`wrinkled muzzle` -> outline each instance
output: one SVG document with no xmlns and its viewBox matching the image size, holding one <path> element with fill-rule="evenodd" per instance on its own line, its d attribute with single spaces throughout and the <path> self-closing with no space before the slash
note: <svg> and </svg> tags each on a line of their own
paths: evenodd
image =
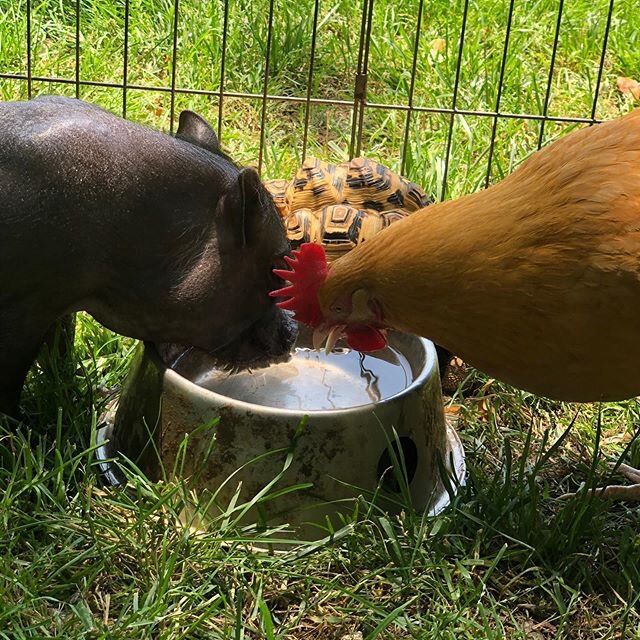
<svg viewBox="0 0 640 640">
<path fill-rule="evenodd" d="M 297 323 L 290 313 L 274 307 L 272 311 L 255 323 L 237 338 L 224 347 L 209 354 L 217 361 L 219 366 L 231 369 L 257 368 L 288 360 L 297 335 Z"/>
<path fill-rule="evenodd" d="M 231 342 L 219 349 L 208 351 L 183 345 L 164 343 L 155 345 L 163 361 L 170 367 L 177 366 L 182 357 L 189 355 L 190 359 L 198 356 L 206 360 L 209 366 L 234 371 L 264 367 L 275 363 L 288 361 L 298 333 L 298 323 L 293 319 L 292 314 L 275 307 Z"/>
</svg>

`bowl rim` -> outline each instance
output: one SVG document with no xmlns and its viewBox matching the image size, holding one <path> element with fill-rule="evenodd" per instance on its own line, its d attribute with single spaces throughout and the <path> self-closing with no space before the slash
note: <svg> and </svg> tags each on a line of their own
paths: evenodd
<svg viewBox="0 0 640 640">
<path fill-rule="evenodd" d="M 338 409 L 302 410 L 289 409 L 258 404 L 232 398 L 200 386 L 175 371 L 162 360 L 154 343 L 144 342 L 145 354 L 152 359 L 155 366 L 162 370 L 165 380 L 164 384 L 168 383 L 185 393 L 207 404 L 214 404 L 218 407 L 225 406 L 255 414 L 267 417 L 296 418 L 300 421 L 304 416 L 332 419 L 343 416 L 362 414 L 364 410 L 373 411 L 377 408 L 390 404 L 395 404 L 404 397 L 420 390 L 433 375 L 437 375 L 437 353 L 433 342 L 425 338 L 412 334 L 396 331 L 389 332 L 416 340 L 423 350 L 425 355 L 425 361 L 424 365 L 418 374 L 410 384 L 402 390 L 377 402 Z"/>
</svg>

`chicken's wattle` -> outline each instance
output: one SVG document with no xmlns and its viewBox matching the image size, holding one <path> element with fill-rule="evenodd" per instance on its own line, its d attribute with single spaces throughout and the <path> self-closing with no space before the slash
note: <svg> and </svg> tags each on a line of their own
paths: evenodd
<svg viewBox="0 0 640 640">
<path fill-rule="evenodd" d="M 353 327 L 346 327 L 345 332 L 348 346 L 355 350 L 363 352 L 372 352 L 380 350 L 387 346 L 387 339 L 384 331 L 373 327 L 363 326 L 355 326 Z"/>
</svg>

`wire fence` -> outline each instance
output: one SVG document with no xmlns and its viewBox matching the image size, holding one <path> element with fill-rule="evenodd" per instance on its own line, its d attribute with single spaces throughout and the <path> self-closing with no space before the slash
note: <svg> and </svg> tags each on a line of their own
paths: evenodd
<svg viewBox="0 0 640 640">
<path fill-rule="evenodd" d="M 22 26 L 16 39 L 22 41 L 12 64 L 0 55 L 0 80 L 12 84 L 12 90 L 5 89 L 3 96 L 18 94 L 30 98 L 42 91 L 71 90 L 76 97 L 83 97 L 84 88 L 96 87 L 119 91 L 121 115 L 131 117 L 130 98 L 133 91 L 168 95 L 168 129 L 174 131 L 180 97 L 201 97 L 215 100 L 216 127 L 223 143 L 226 138 L 225 111 L 243 102 L 252 103 L 257 111 L 257 125 L 245 134 L 258 136 L 256 165 L 262 171 L 269 134 L 270 104 L 290 104 L 300 110 L 300 125 L 294 140 L 297 160 L 307 156 L 313 134 L 313 109 L 321 106 L 348 112 L 348 118 L 341 118 L 343 155 L 351 157 L 367 153 L 369 114 L 373 112 L 395 113 L 392 126 L 399 131 L 388 144 L 379 146 L 375 153 L 393 154 L 395 165 L 403 173 L 416 173 L 412 143 L 427 131 L 420 117 L 438 115 L 444 149 L 440 154 L 441 167 L 437 177 L 440 195 L 444 198 L 451 168 L 452 146 L 457 145 L 453 130 L 459 118 L 474 117 L 488 125 L 482 151 L 476 153 L 473 163 L 483 162 L 481 185 L 490 185 L 496 159 L 496 143 L 500 123 L 510 119 L 538 124 L 535 147 L 542 146 L 549 123 L 576 124 L 598 122 L 598 108 L 614 14 L 614 0 L 593 3 L 587 18 L 597 25 L 588 31 L 589 38 L 597 35 L 597 50 L 591 41 L 590 98 L 582 98 L 578 113 L 552 113 L 550 107 L 563 29 L 579 30 L 585 26 L 578 21 L 564 25 L 567 9 L 563 0 L 547 1 L 547 8 L 555 17 L 547 63 L 536 62 L 536 71 L 546 76 L 546 85 L 537 87 L 536 110 L 511 110 L 505 103 L 505 81 L 528 51 L 514 51 L 514 20 L 524 3 L 504 0 L 503 34 L 487 34 L 497 59 L 484 107 L 461 103 L 462 78 L 475 58 L 482 57 L 476 41 L 468 46 L 470 14 L 479 7 L 467 0 L 446 4 L 456 17 L 447 28 L 446 90 L 431 104 L 419 79 L 426 49 L 434 50 L 427 33 L 433 21 L 433 4 L 420 0 L 409 3 L 401 19 L 408 52 L 398 73 L 403 77 L 404 91 L 370 91 L 372 58 L 384 69 L 378 57 L 394 50 L 393 36 L 377 26 L 393 5 L 384 0 L 355 0 L 349 4 L 349 64 L 344 64 L 340 89 L 332 94 L 329 87 L 319 88 L 318 76 L 328 69 L 327 59 L 319 60 L 319 30 L 331 28 L 331 8 L 325 0 L 308 0 L 299 16 L 309 26 L 298 46 L 305 48 L 305 59 L 297 58 L 295 74 L 304 73 L 304 83 L 270 82 L 276 71 L 283 76 L 279 59 L 273 54 L 276 46 L 283 57 L 289 52 L 279 39 L 285 30 L 295 31 L 296 20 L 280 25 L 285 4 L 270 0 L 260 3 L 260 28 L 244 34 L 245 42 L 238 44 L 238 32 L 229 33 L 239 11 L 251 12 L 251 4 L 230 0 L 202 0 L 201 6 L 215 4 L 215 20 L 210 23 L 216 40 L 215 70 L 211 65 L 205 82 L 198 86 L 182 85 L 180 71 L 181 59 L 181 47 L 190 40 L 184 29 L 194 20 L 194 0 L 110 0 L 117 17 L 118 34 L 104 34 L 116 41 L 120 55 L 112 55 L 109 63 L 119 79 L 97 79 L 83 75 L 83 59 L 90 46 L 87 30 L 83 25 L 83 14 L 97 11 L 98 0 L 62 0 L 67 29 L 65 73 L 59 75 L 40 60 L 36 68 L 33 52 L 44 48 L 35 41 L 34 30 L 42 31 L 45 0 L 22 0 L 14 11 Z M 154 11 L 161 7 L 170 27 L 163 50 L 166 71 L 159 82 L 140 82 L 141 75 L 132 73 L 140 59 L 132 60 L 132 23 L 141 11 Z M 232 63 L 243 58 L 228 58 L 232 37 L 234 48 L 245 46 L 248 52 L 254 37 L 260 40 L 262 57 L 260 84 L 243 91 L 228 85 Z M 380 44 L 383 40 L 390 45 L 386 51 Z M 476 47 L 467 53 L 465 46 Z"/>
</svg>

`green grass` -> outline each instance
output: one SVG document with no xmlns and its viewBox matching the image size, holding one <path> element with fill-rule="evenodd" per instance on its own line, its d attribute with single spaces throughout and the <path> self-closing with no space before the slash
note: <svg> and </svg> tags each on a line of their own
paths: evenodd
<svg viewBox="0 0 640 640">
<path fill-rule="evenodd" d="M 154 484 L 132 474 L 130 492 L 101 490 L 95 476 L 95 427 L 112 390 L 123 383 L 135 345 L 81 315 L 73 360 L 41 363 L 31 374 L 23 403 L 32 429 L 4 427 L 0 436 L 0 638 L 247 638 L 339 639 L 359 631 L 364 638 L 640 639 L 640 532 L 637 507 L 587 499 L 557 500 L 563 492 L 609 480 L 608 465 L 627 450 L 625 460 L 640 466 L 640 448 L 631 442 L 640 417 L 638 401 L 580 407 L 544 401 L 476 374 L 450 403 L 459 407 L 459 429 L 467 455 L 469 482 L 442 516 L 426 519 L 407 508 L 398 518 L 384 515 L 363 500 L 354 529 L 338 542 L 296 557 L 253 553 L 248 544 L 269 536 L 221 518 L 197 535 L 182 523 L 181 512 L 195 500 L 185 480 Z M 604 0 L 566 2 L 548 109 L 554 115 L 590 116 L 608 2 Z M 499 109 L 513 113 L 542 113 L 558 5 L 554 1 L 516 2 Z M 418 1 L 375 0 L 368 87 L 371 102 L 407 104 Z M 470 1 L 457 105 L 466 110 L 495 110 L 509 2 L 504 0 Z M 414 105 L 451 107 L 463 3 L 438 0 L 424 3 Z M 351 100 L 358 49 L 361 3 L 321 0 L 312 96 Z M 219 90 L 222 1 L 180 0 L 177 87 Z M 128 83 L 168 87 L 171 83 L 173 1 L 131 0 Z M 276 0 L 269 93 L 304 97 L 307 84 L 313 1 Z M 122 83 L 124 0 L 81 1 L 81 79 Z M 266 0 L 230 2 L 225 89 L 261 94 L 266 44 Z M 33 72 L 36 76 L 75 78 L 75 1 L 32 0 Z M 640 20 L 634 0 L 616 0 L 596 117 L 612 118 L 634 106 L 616 90 L 616 76 L 640 76 Z M 493 118 L 456 116 L 446 196 L 476 191 L 486 179 Z M 450 116 L 413 113 L 405 174 L 440 197 Z M 304 108 L 293 103 L 268 103 L 264 172 L 267 177 L 289 176 L 301 161 Z M 241 162 L 256 164 L 260 139 L 261 101 L 227 98 L 223 104 L 222 143 Z M 362 153 L 399 170 L 406 116 L 404 111 L 371 108 L 365 111 Z M 316 105 L 310 112 L 309 152 L 338 161 L 349 156 L 351 109 Z M 498 121 L 491 179 L 499 179 L 537 147 L 540 125 L 532 120 L 508 119 Z M 0 73 L 26 73 L 26 1 L 0 0 Z M 168 130 L 170 94 L 156 91 L 129 90 L 127 117 Z M 82 86 L 80 95 L 119 113 L 123 100 L 120 89 Z M 178 95 L 175 109 L 194 108 L 216 123 L 218 108 L 216 97 Z M 26 98 L 26 82 L 0 78 L 2 99 Z M 34 93 L 74 93 L 74 86 L 33 81 Z M 567 126 L 547 124 L 545 142 L 565 133 Z M 445 50 L 432 55 L 431 42 L 443 38 Z"/>
</svg>

